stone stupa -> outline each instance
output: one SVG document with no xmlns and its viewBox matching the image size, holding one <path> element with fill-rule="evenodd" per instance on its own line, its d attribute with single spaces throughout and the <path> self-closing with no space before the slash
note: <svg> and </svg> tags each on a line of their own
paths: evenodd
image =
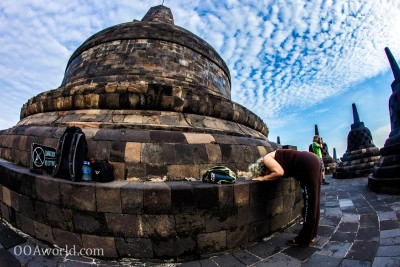
<svg viewBox="0 0 400 267">
<path fill-rule="evenodd" d="M 302 198 L 298 183 L 291 177 L 266 182 L 250 181 L 238 177 L 236 183 L 221 185 L 201 182 L 200 176 L 204 171 L 215 165 L 224 165 L 236 172 L 246 170 L 248 165 L 281 145 L 268 141 L 268 126 L 255 114 L 231 100 L 231 80 L 228 66 L 211 46 L 193 33 L 175 25 L 171 10 L 164 6 L 151 7 L 142 20 L 116 25 L 94 34 L 75 51 L 68 62 L 63 81 L 59 88 L 42 93 L 30 99 L 22 108 L 20 122 L 14 127 L 0 132 L 0 210 L 2 219 L 34 238 L 59 247 L 103 249 L 105 258 L 123 258 L 128 257 L 159 262 L 183 261 L 201 258 L 248 245 L 287 226 L 302 214 Z M 75 182 L 29 171 L 32 143 L 55 148 L 67 126 L 79 126 L 86 135 L 89 156 L 101 160 L 108 160 L 114 165 L 116 181 L 108 183 Z"/>
<path fill-rule="evenodd" d="M 341 159 L 341 163 L 337 166 L 336 171 L 333 175 L 334 178 L 355 178 L 368 176 L 371 172 L 377 161 L 380 157 L 379 149 L 374 145 L 372 136 L 370 131 L 360 120 L 357 109 L 355 104 L 353 102 L 352 106 L 353 118 L 354 122 L 351 126 L 351 130 L 348 135 L 347 140 L 347 150 Z"/>
<path fill-rule="evenodd" d="M 198 179 L 205 170 L 215 165 L 225 165 L 235 171 L 244 170 L 260 156 L 276 148 L 276 144 L 268 141 L 268 127 L 257 115 L 231 100 L 231 79 L 229 70 L 225 62 L 211 46 L 193 33 L 175 25 L 171 10 L 164 6 L 157 6 L 150 9 L 141 21 L 135 21 L 114 26 L 98 32 L 85 41 L 70 57 L 61 86 L 54 90 L 44 92 L 30 99 L 22 108 L 20 122 L 14 127 L 1 133 L 0 142 L 0 157 L 28 167 L 32 142 L 55 147 L 66 126 L 79 126 L 85 131 L 89 147 L 89 157 L 111 161 L 117 170 L 117 180 L 127 179 L 141 181 L 159 179 L 168 180 L 182 180 L 189 177 Z"/>
<path fill-rule="evenodd" d="M 379 161 L 373 170 L 373 173 L 369 176 L 368 183 L 368 187 L 373 191 L 378 192 L 400 194 L 400 69 L 395 59 L 389 49 L 390 48 L 384 48 L 387 56 L 394 76 L 394 80 L 391 85 L 392 90 L 392 94 L 389 99 L 389 108 L 391 127 L 391 131 L 388 138 L 385 142 L 384 147 L 380 149 L 381 157 Z"/>
</svg>

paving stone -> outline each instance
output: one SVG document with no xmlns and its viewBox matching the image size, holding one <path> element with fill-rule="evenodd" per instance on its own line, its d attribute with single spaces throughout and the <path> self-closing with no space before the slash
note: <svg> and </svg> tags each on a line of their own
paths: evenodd
<svg viewBox="0 0 400 267">
<path fill-rule="evenodd" d="M 389 230 L 396 229 L 400 227 L 399 224 L 399 222 L 397 218 L 395 219 L 397 220 L 390 220 L 380 221 L 380 230 Z"/>
<path fill-rule="evenodd" d="M 372 267 L 392 266 L 400 266 L 400 257 L 375 257 L 374 261 L 373 262 Z"/>
<path fill-rule="evenodd" d="M 356 233 L 340 232 L 335 232 L 332 236 L 330 240 L 330 241 L 345 242 L 350 243 L 354 241 L 356 236 Z"/>
<path fill-rule="evenodd" d="M 362 261 L 358 260 L 344 259 L 341 264 L 340 267 L 370 267 L 372 263 L 369 261 Z"/>
<path fill-rule="evenodd" d="M 350 249 L 352 245 L 352 243 L 344 243 L 333 241 L 328 241 L 330 242 L 326 243 L 324 247 L 318 252 L 319 254 L 333 257 L 338 258 L 342 258 L 347 254 Z"/>
<path fill-rule="evenodd" d="M 397 220 L 396 212 L 392 211 L 388 211 L 390 212 L 378 212 L 378 215 L 379 221 L 392 220 Z"/>
<path fill-rule="evenodd" d="M 261 260 L 260 258 L 252 254 L 245 250 L 240 250 L 236 252 L 233 252 L 232 255 L 242 263 L 248 265 L 254 264 L 255 263 Z"/>
<path fill-rule="evenodd" d="M 383 238 L 385 238 L 400 237 L 400 229 L 391 229 L 393 230 L 388 230 L 380 231 L 380 236 L 381 240 Z"/>
<path fill-rule="evenodd" d="M 336 227 L 338 226 L 341 220 L 341 216 L 326 216 L 322 218 L 321 217 L 319 225 L 326 225 Z"/>
<path fill-rule="evenodd" d="M 305 267 L 307 266 L 311 267 L 318 266 L 331 267 L 335 267 L 339 266 L 342 260 L 341 258 L 332 257 L 324 255 L 318 254 L 320 253 L 315 253 L 306 261 L 300 266 Z"/>
<path fill-rule="evenodd" d="M 376 215 L 376 214 L 375 210 L 370 207 L 363 207 L 361 208 L 357 208 L 358 213 L 361 215 L 365 214 Z"/>
<path fill-rule="evenodd" d="M 53 266 L 59 266 L 63 261 L 63 257 L 59 256 L 44 256 L 40 255 L 42 256 L 35 256 L 31 261 L 30 260 L 26 266 L 33 267 Z"/>
<path fill-rule="evenodd" d="M 340 217 L 342 216 L 342 212 L 340 208 L 336 207 L 337 208 L 326 208 L 325 211 L 325 216 L 330 217 L 328 216 L 336 217 Z"/>
<path fill-rule="evenodd" d="M 260 258 L 264 259 L 280 251 L 281 250 L 280 247 L 275 247 L 266 242 L 259 242 L 247 248 L 246 251 L 250 252 L 251 253 Z"/>
<path fill-rule="evenodd" d="M 353 207 L 354 207 L 354 204 L 351 199 L 341 199 L 340 198 L 339 203 L 340 208 Z"/>
<path fill-rule="evenodd" d="M 262 261 L 256 263 L 254 266 L 265 266 L 284 267 L 293 267 L 300 266 L 301 262 L 301 261 L 298 260 L 287 255 L 280 253 L 278 253 Z"/>
<path fill-rule="evenodd" d="M 337 230 L 339 232 L 352 233 L 356 233 L 358 229 L 359 225 L 358 223 L 353 223 L 345 222 L 340 224 Z"/>
<path fill-rule="evenodd" d="M 3 247 L 7 249 L 14 246 L 19 245 L 26 242 L 26 239 L 22 237 L 15 232 L 9 228 L 6 229 L 0 232 L 0 242 L 3 246 Z"/>
<path fill-rule="evenodd" d="M 210 259 L 202 259 L 204 260 L 200 260 L 200 263 L 201 267 L 218 267 L 218 266 L 215 262 Z"/>
<path fill-rule="evenodd" d="M 0 266 L 3 267 L 17 267 L 21 266 L 21 263 L 9 252 L 6 249 L 2 247 L 0 247 Z"/>
<path fill-rule="evenodd" d="M 290 247 L 282 251 L 285 254 L 297 259 L 301 261 L 304 261 L 310 257 L 317 251 L 320 249 L 308 246 L 301 246 L 299 247 Z"/>
<path fill-rule="evenodd" d="M 379 241 L 379 231 L 377 228 L 373 227 L 369 227 L 367 228 L 360 228 L 357 233 L 355 240 L 362 241 Z"/>
<path fill-rule="evenodd" d="M 325 207 L 334 208 L 340 207 L 339 206 L 339 200 L 336 200 L 332 201 L 327 201 L 324 203 Z"/>
<path fill-rule="evenodd" d="M 365 215 L 360 215 L 360 227 L 369 227 L 373 226 L 375 227 L 379 227 L 379 225 L 378 218 L 376 214 L 366 214 L 368 215 L 363 214 Z"/>
<path fill-rule="evenodd" d="M 342 221 L 342 222 L 355 223 L 359 223 L 360 219 L 360 215 L 358 213 L 356 214 L 351 214 L 345 213 L 347 214 L 343 214 Z"/>
<path fill-rule="evenodd" d="M 319 225 L 318 228 L 318 235 L 321 236 L 326 236 L 331 237 L 334 232 L 335 232 L 336 228 L 336 227 L 329 226 L 323 225 Z"/>
<path fill-rule="evenodd" d="M 377 251 L 376 256 L 381 257 L 400 257 L 400 246 L 394 245 L 390 245 L 392 246 L 379 246 Z"/>
<path fill-rule="evenodd" d="M 179 265 L 181 267 L 202 267 L 201 263 L 199 262 L 201 261 L 193 261 L 189 262 L 185 262 Z M 213 266 L 217 266 L 215 262 Z"/>
<path fill-rule="evenodd" d="M 380 241 L 379 245 L 382 246 L 399 245 L 400 245 L 400 237 L 394 237 L 392 238 L 382 238 L 378 241 Z"/>
<path fill-rule="evenodd" d="M 230 254 L 224 254 L 226 255 L 216 256 L 218 257 L 213 257 L 212 260 L 220 266 L 237 266 L 237 267 L 241 266 L 245 266 L 247 265 L 243 263 Z"/>
<path fill-rule="evenodd" d="M 355 241 L 352 246 L 345 258 L 350 259 L 352 259 L 364 261 L 372 261 L 377 250 L 378 246 L 378 242 L 373 242 Z"/>
</svg>

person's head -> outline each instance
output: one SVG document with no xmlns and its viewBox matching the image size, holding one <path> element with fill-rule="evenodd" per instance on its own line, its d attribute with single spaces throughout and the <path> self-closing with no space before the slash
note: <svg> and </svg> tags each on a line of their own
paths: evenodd
<svg viewBox="0 0 400 267">
<path fill-rule="evenodd" d="M 263 157 L 261 157 L 254 163 L 249 165 L 248 170 L 247 176 L 250 180 L 257 177 L 266 175 L 270 173 L 270 170 L 265 166 Z"/>
<path fill-rule="evenodd" d="M 314 135 L 313 140 L 313 142 L 319 142 L 319 136 L 318 135 Z"/>
</svg>

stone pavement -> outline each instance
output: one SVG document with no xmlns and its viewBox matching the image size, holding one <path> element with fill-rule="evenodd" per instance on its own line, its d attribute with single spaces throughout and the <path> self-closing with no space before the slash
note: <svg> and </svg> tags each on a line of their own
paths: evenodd
<svg viewBox="0 0 400 267">
<path fill-rule="evenodd" d="M 400 266 L 400 196 L 373 193 L 367 190 L 368 178 L 361 178 L 338 180 L 327 177 L 330 184 L 322 187 L 321 196 L 321 217 L 317 241 L 314 245 L 307 247 L 288 247 L 284 241 L 294 238 L 302 224 L 298 222 L 286 229 L 243 249 L 197 261 L 182 263 L 143 263 L 133 259 L 124 259 L 118 262 L 114 261 L 107 261 L 93 258 L 53 253 L 48 256 L 43 256 L 43 251 L 38 251 L 49 247 L 4 223 L 0 224 L 0 266 L 97 266 L 179 266 L 183 267 L 218 266 L 282 266 L 286 267 L 297 266 L 349 266 L 353 267 L 362 266 Z"/>
</svg>

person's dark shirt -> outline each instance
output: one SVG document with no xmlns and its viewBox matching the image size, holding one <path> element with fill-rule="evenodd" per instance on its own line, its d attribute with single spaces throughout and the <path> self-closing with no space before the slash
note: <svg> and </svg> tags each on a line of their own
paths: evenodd
<svg viewBox="0 0 400 267">
<path fill-rule="evenodd" d="M 296 176 L 297 163 L 296 159 L 297 155 L 299 152 L 294 150 L 288 149 L 277 149 L 275 155 L 275 159 L 282 167 L 284 171 L 284 177 L 292 177 Z"/>
</svg>

